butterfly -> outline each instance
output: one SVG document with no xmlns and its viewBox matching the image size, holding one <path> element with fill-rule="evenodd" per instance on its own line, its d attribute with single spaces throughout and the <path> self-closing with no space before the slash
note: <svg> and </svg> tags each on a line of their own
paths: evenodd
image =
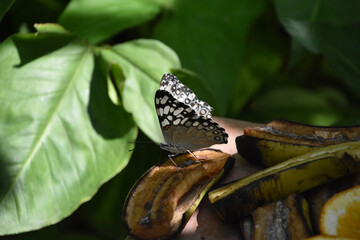
<svg viewBox="0 0 360 240">
<path fill-rule="evenodd" d="M 228 135 L 225 130 L 212 120 L 211 112 L 213 109 L 210 105 L 205 102 L 198 99 L 192 91 L 178 80 L 177 77 L 169 73 L 165 73 L 161 79 L 160 88 L 155 95 L 155 105 L 158 118 L 165 142 L 160 144 L 161 148 L 172 153 L 174 155 L 169 155 L 170 158 L 176 154 L 189 152 L 198 161 L 192 151 L 202 148 L 210 146 L 214 144 L 228 143 Z"/>
</svg>

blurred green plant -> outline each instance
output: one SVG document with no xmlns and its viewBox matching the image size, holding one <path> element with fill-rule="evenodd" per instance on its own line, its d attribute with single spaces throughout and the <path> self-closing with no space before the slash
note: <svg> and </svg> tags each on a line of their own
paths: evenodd
<svg viewBox="0 0 360 240">
<path fill-rule="evenodd" d="M 4 237 L 10 239 L 47 239 L 51 237 L 65 239 L 123 239 L 126 234 L 121 226 L 121 208 L 126 195 L 135 179 L 160 158 L 158 149 L 146 146 L 137 146 L 132 157 L 131 150 L 139 128 L 142 132 L 138 138 L 160 142 L 162 137 L 154 107 L 154 96 L 163 72 L 173 72 L 200 97 L 215 108 L 215 114 L 253 121 L 268 121 L 280 118 L 311 124 L 329 125 L 338 124 L 358 124 L 360 119 L 359 101 L 360 95 L 360 30 L 359 2 L 355 0 L 344 1 L 282 0 L 267 1 L 233 0 L 220 1 L 160 0 L 73 0 L 69 1 L 53 0 L 19 1 L 5 0 L 0 2 L 0 140 L 0 236 L 38 229 L 56 223 L 70 215 L 58 224 L 37 231 Z M 92 198 L 100 186 L 112 178 L 93 199 L 74 212 L 82 203 Z M 131 164 L 125 168 L 131 157 Z"/>
</svg>

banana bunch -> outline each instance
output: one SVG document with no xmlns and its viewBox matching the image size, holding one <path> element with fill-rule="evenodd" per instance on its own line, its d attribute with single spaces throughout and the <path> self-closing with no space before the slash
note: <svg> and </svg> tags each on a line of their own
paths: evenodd
<svg viewBox="0 0 360 240">
<path fill-rule="evenodd" d="M 259 163 L 268 167 L 249 176 L 224 185 L 213 190 L 208 194 L 209 199 L 215 208 L 219 216 L 226 222 L 238 222 L 252 213 L 259 207 L 265 204 L 283 199 L 294 193 L 301 193 L 305 191 L 356 172 L 360 172 L 360 127 L 345 127 L 335 128 L 310 126 L 284 121 L 274 121 L 263 127 L 248 128 L 244 130 L 244 136 L 237 137 L 236 141 L 239 154 L 251 162 Z"/>
<path fill-rule="evenodd" d="M 360 141 L 360 126 L 346 127 L 324 127 L 305 125 L 293 122 L 282 120 L 278 120 L 269 123 L 263 127 L 244 128 L 244 135 L 237 137 L 236 142 L 238 153 L 248 160 L 248 161 L 267 166 L 272 166 L 286 160 L 314 150 L 316 150 L 331 145 L 352 141 Z"/>
</svg>

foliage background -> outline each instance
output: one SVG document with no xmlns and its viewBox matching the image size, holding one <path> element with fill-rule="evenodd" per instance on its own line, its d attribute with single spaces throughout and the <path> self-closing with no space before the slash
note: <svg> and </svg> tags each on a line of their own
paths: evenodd
<svg viewBox="0 0 360 240">
<path fill-rule="evenodd" d="M 264 122 L 281 118 L 309 124 L 326 125 L 346 125 L 359 124 L 360 116 L 360 30 L 359 1 L 355 1 L 270 0 L 251 1 L 247 0 L 206 1 L 174 0 L 170 1 L 150 0 L 65 1 L 55 0 L 12 1 L 8 0 L 0 2 L 0 39 L 3 43 L 11 34 L 34 32 L 33 23 L 58 22 L 68 30 L 77 34 L 79 39 L 86 39 L 91 46 L 98 46 L 103 49 L 140 38 L 160 40 L 176 52 L 184 69 L 177 68 L 173 71 L 204 100 L 214 106 L 217 115 L 257 122 Z M 136 179 L 151 166 L 164 157 L 158 147 L 152 144 L 137 144 L 130 161 L 126 168 L 101 187 L 91 200 L 83 204 L 68 217 L 56 224 L 35 231 L 2 237 L 6 239 L 122 239 L 126 236 L 121 221 L 121 210 L 127 193 Z M 151 139 L 157 141 L 159 132 L 146 132 L 147 119 L 139 113 L 136 120 L 136 109 L 131 109 L 137 123 L 141 129 L 137 139 L 147 141 Z M 121 78 L 123 69 L 115 67 L 112 73 L 117 83 L 122 82 Z M 137 94 L 124 93 L 123 100 L 140 98 Z M 144 64 L 153 60 L 143 57 Z M 101 112 L 92 113 L 101 117 Z"/>
</svg>

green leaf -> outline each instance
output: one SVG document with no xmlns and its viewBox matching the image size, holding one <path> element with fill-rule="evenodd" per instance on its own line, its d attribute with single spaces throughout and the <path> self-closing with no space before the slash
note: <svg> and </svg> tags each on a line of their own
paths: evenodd
<svg viewBox="0 0 360 240">
<path fill-rule="evenodd" d="M 10 8 L 15 1 L 16 0 L 4 0 L 0 1 L 0 23 L 2 19 L 5 14 Z"/>
<path fill-rule="evenodd" d="M 325 56 L 331 67 L 340 78 L 344 80 L 357 95 L 360 96 L 360 47 L 358 43 L 360 42 L 360 21 L 358 24 L 354 24 L 342 26 L 341 28 L 327 25 L 320 25 L 311 26 L 310 29 L 315 38 L 316 43 L 320 50 Z"/>
<path fill-rule="evenodd" d="M 58 24 L 50 23 L 45 23 L 41 24 L 34 24 L 34 27 L 38 33 L 53 33 L 66 34 L 70 34 L 64 27 Z"/>
<path fill-rule="evenodd" d="M 0 45 L 0 190 L 0 210 L 1 214 L 0 235 L 10 234 L 37 229 L 57 222 L 69 215 L 82 203 L 90 199 L 101 185 L 125 167 L 131 155 L 128 150 L 134 146 L 128 142 L 135 140 L 137 132 L 130 115 L 122 108 L 114 106 L 108 97 L 106 77 L 99 67 L 98 60 L 94 61 L 93 47 L 68 36 L 59 34 L 47 34 L 29 35 L 14 35 Z M 32 45 L 41 53 L 35 54 L 29 50 Z"/>
<path fill-rule="evenodd" d="M 161 159 L 165 157 L 165 155 L 161 155 L 163 152 L 153 144 L 138 143 L 132 155 L 131 161 L 127 167 L 112 179 L 101 187 L 96 195 L 92 199 L 92 200 L 81 206 L 79 209 L 71 218 L 79 220 L 90 229 L 103 239 L 124 239 L 127 234 L 127 230 L 122 222 L 122 210 L 127 196 L 133 185 L 138 179 L 145 172 Z M 149 141 L 151 140 L 143 136 L 140 131 L 138 139 Z"/>
<path fill-rule="evenodd" d="M 247 44 L 247 50 L 250 52 L 244 56 L 245 61 L 241 65 L 238 75 L 238 81 L 234 82 L 232 91 L 234 95 L 234 100 L 231 106 L 229 113 L 233 116 L 238 117 L 239 112 L 241 111 L 249 100 L 253 98 L 253 97 L 259 89 L 270 82 L 271 82 L 274 86 L 275 82 L 270 80 L 276 78 L 273 76 L 280 71 L 282 64 L 282 59 L 280 54 L 275 50 L 273 46 L 269 45 L 265 45 L 257 40 L 253 40 L 251 44 Z M 266 40 L 265 34 L 260 33 Z"/>
<path fill-rule="evenodd" d="M 291 49 L 289 62 L 287 68 L 288 71 L 306 57 L 306 55 L 308 52 L 304 46 L 297 41 L 298 40 L 293 39 L 291 43 Z"/>
<path fill-rule="evenodd" d="M 360 20 L 359 10 L 360 6 L 360 2 L 356 0 L 349 0 L 345 1 L 337 0 L 322 1 L 318 0 L 304 0 L 300 1 L 292 0 L 275 0 L 275 5 L 279 19 L 283 23 L 287 20 L 285 19 L 290 19 L 298 21 L 303 21 L 323 23 L 340 26 L 346 24 L 351 24 L 359 22 Z"/>
<path fill-rule="evenodd" d="M 201 77 L 205 79 L 212 92 L 213 97 L 219 107 L 215 111 L 222 115 L 228 112 L 229 106 L 231 103 L 234 83 L 238 80 L 238 69 L 241 62 L 244 51 L 246 36 L 251 25 L 264 8 L 267 2 L 266 0 L 256 1 L 245 0 L 235 1 L 227 1 L 205 0 L 199 1 L 184 0 L 180 1 L 176 1 L 171 10 L 167 11 L 155 29 L 154 37 L 164 42 L 177 52 L 184 67 L 198 73 Z M 210 105 L 217 105 L 213 102 L 209 102 Z"/>
<path fill-rule="evenodd" d="M 129 28 L 145 22 L 156 16 L 159 12 L 162 5 L 164 4 L 165 0 L 104 0 L 100 1 L 96 0 L 72 0 L 59 18 L 59 23 L 69 30 L 72 31 L 94 43 L 102 41 L 127 28 Z"/>
<path fill-rule="evenodd" d="M 278 15 L 281 22 L 290 35 L 309 50 L 315 53 L 322 53 L 330 64 L 337 75 L 346 82 L 355 93 L 360 97 L 360 47 L 358 43 L 360 42 L 360 15 L 358 10 L 360 7 L 360 2 L 356 0 L 350 1 L 313 1 L 309 0 L 301 1 L 293 1 L 275 0 Z"/>
<path fill-rule="evenodd" d="M 108 78 L 109 96 L 113 103 L 117 105 L 122 105 L 121 101 L 122 97 L 121 94 L 122 94 L 126 78 L 125 77 L 122 69 L 118 64 L 112 63 L 108 63 L 110 64 L 108 67 L 109 71 Z"/>
<path fill-rule="evenodd" d="M 180 62 L 176 54 L 169 48 L 160 42 L 155 40 L 149 40 L 141 39 L 117 45 L 110 49 L 102 48 L 101 53 L 104 59 L 111 63 L 118 64 L 122 69 L 122 73 L 125 77 L 125 82 L 117 82 L 117 89 L 123 89 L 121 93 L 123 106 L 128 112 L 132 113 L 135 121 L 141 130 L 150 138 L 156 142 L 162 142 L 163 138 L 156 113 L 154 99 L 155 93 L 159 88 L 161 78 L 163 74 L 169 72 L 173 68 L 180 68 Z M 122 76 L 114 79 L 123 79 Z"/>
<path fill-rule="evenodd" d="M 175 68 L 170 71 L 180 80 L 180 81 L 192 90 L 200 100 L 202 100 L 206 102 L 212 102 L 216 105 L 212 105 L 213 108 L 216 109 L 218 108 L 216 104 L 217 104 L 215 100 L 213 97 L 210 87 L 206 84 L 207 82 L 206 80 L 202 78 L 197 74 L 187 69 L 181 68 L 183 69 L 177 69 Z"/>
<path fill-rule="evenodd" d="M 325 88 L 313 90 L 309 90 L 295 87 L 277 87 L 262 93 L 256 98 L 254 100 L 250 107 L 250 111 L 242 115 L 249 119 L 257 119 L 258 121 L 267 122 L 276 119 L 285 119 L 309 124 L 320 125 L 332 125 L 340 121 L 350 109 L 350 107 L 345 96 L 337 90 L 332 88 Z"/>
</svg>

